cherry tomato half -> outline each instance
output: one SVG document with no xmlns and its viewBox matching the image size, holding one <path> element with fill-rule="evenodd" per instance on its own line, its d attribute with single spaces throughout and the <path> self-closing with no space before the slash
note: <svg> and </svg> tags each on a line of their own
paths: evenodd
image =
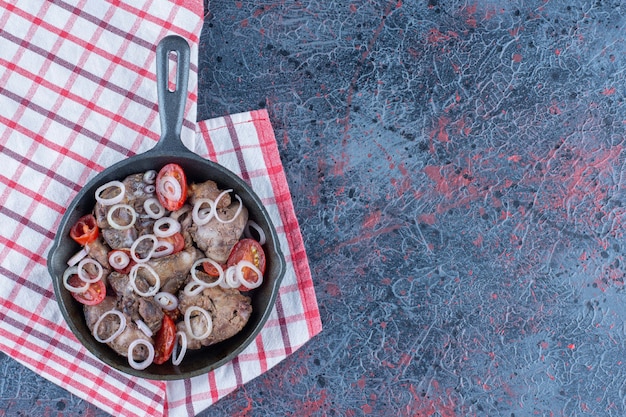
<svg viewBox="0 0 626 417">
<path fill-rule="evenodd" d="M 86 305 L 94 305 L 98 304 L 103 301 L 106 295 L 106 287 L 102 279 L 90 284 L 88 289 L 82 293 L 77 293 L 71 292 L 72 296 L 79 302 Z M 71 286 L 78 287 L 86 284 L 76 275 L 72 275 L 68 280 L 68 282 Z"/>
<path fill-rule="evenodd" d="M 248 261 L 254 264 L 261 272 L 263 274 L 265 273 L 266 261 L 265 254 L 260 243 L 253 239 L 246 238 L 240 240 L 233 248 L 229 256 L 227 263 L 227 267 L 235 265 L 242 260 Z M 243 278 L 252 284 L 258 280 L 257 274 L 249 268 L 244 267 L 242 271 L 243 273 Z M 242 285 L 239 288 L 240 291 L 248 291 L 248 288 Z"/>
<path fill-rule="evenodd" d="M 70 234 L 71 238 L 75 240 L 78 244 L 84 245 L 95 241 L 99 234 L 99 229 L 95 217 L 91 214 L 87 214 L 79 219 L 72 227 L 70 230 Z"/>
<path fill-rule="evenodd" d="M 159 172 L 156 179 L 156 191 L 157 199 L 166 210 L 173 211 L 180 209 L 185 203 L 187 196 L 187 182 L 185 174 L 182 168 L 177 164 L 171 163 L 164 166 Z"/>
<path fill-rule="evenodd" d="M 174 346 L 176 334 L 176 326 L 174 320 L 169 315 L 165 314 L 160 328 L 155 337 L 155 356 L 153 362 L 157 364 L 164 364 L 171 356 Z"/>
</svg>

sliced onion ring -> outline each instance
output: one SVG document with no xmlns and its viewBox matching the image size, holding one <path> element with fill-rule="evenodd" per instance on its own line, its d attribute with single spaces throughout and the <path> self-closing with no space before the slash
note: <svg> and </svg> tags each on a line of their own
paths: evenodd
<svg viewBox="0 0 626 417">
<path fill-rule="evenodd" d="M 195 296 L 201 293 L 205 288 L 203 285 L 193 280 L 188 282 L 185 286 L 183 290 L 184 294 L 191 297 Z"/>
<path fill-rule="evenodd" d="M 265 233 L 261 227 L 257 223 L 252 220 L 248 220 L 244 229 L 244 236 L 248 238 L 252 238 L 258 241 L 263 246 L 266 242 L 266 237 Z M 254 229 L 254 230 L 258 235 L 258 239 L 253 235 L 250 229 Z"/>
<path fill-rule="evenodd" d="M 177 297 L 171 293 L 165 292 L 158 292 L 154 297 L 155 301 L 165 310 L 172 311 L 177 308 L 179 303 Z"/>
<path fill-rule="evenodd" d="M 158 219 L 164 216 L 166 211 L 160 203 L 157 198 L 152 197 L 144 200 L 144 210 L 149 217 L 153 219 Z M 153 210 L 153 207 L 156 207 L 157 211 Z"/>
<path fill-rule="evenodd" d="M 170 175 L 164 175 L 157 184 L 158 192 L 164 197 L 169 200 L 177 201 L 181 199 L 182 195 L 182 189 L 181 185 L 178 180 L 174 177 Z"/>
<path fill-rule="evenodd" d="M 224 272 L 222 267 L 220 264 L 209 258 L 201 258 L 194 262 L 192 266 L 190 271 L 192 279 L 200 285 L 206 288 L 214 287 L 220 285 L 224 278 Z M 207 282 L 199 278 L 196 273 L 198 267 L 205 262 L 207 262 L 214 266 L 218 270 L 219 274 L 218 278 L 212 282 Z"/>
<path fill-rule="evenodd" d="M 239 201 L 239 205 L 237 210 L 231 219 L 226 220 L 222 220 L 219 216 L 217 211 L 216 209 L 214 214 L 216 219 L 220 222 L 226 224 L 233 222 L 238 216 L 242 211 L 243 205 L 241 198 L 237 195 L 235 195 L 235 198 Z M 233 190 L 229 190 L 227 191 L 231 191 Z"/>
<path fill-rule="evenodd" d="M 236 288 L 240 285 L 238 275 L 237 277 L 236 270 L 236 265 L 235 265 L 228 267 L 225 272 L 224 283 L 221 287 L 230 288 Z"/>
<path fill-rule="evenodd" d="M 147 234 L 141 236 L 135 240 L 131 246 L 130 251 L 130 255 L 135 262 L 139 263 L 143 263 L 148 261 L 152 256 L 154 252 L 159 244 L 158 239 L 152 234 Z M 145 258 L 139 258 L 136 253 L 136 250 L 139 244 L 146 239 L 152 239 L 153 243 L 152 247 L 149 252 Z"/>
<path fill-rule="evenodd" d="M 78 275 L 78 266 L 68 267 L 64 272 L 63 277 L 63 283 L 66 289 L 71 292 L 79 294 L 84 292 L 88 290 L 90 285 L 89 283 L 85 283 L 85 285 L 81 287 L 75 287 L 69 284 L 68 279 L 73 275 Z"/>
<path fill-rule="evenodd" d="M 120 181 L 111 181 L 99 187 L 95 192 L 95 197 L 98 202 L 103 205 L 107 206 L 116 204 L 122 201 L 125 195 L 125 185 Z M 117 188 L 121 191 L 113 197 L 106 199 L 101 197 L 101 194 L 106 190 L 113 187 Z"/>
<path fill-rule="evenodd" d="M 127 204 L 115 204 L 108 210 L 107 215 L 107 221 L 111 227 L 117 230 L 126 230 L 132 228 L 136 220 L 137 216 L 136 212 L 133 207 Z M 131 220 L 128 224 L 124 225 L 120 225 L 115 221 L 113 219 L 113 213 L 120 209 L 125 209 L 130 212 L 131 216 Z"/>
<path fill-rule="evenodd" d="M 181 208 L 171 213 L 170 216 L 172 218 L 180 223 L 180 218 L 185 214 L 192 211 L 192 207 L 188 204 L 186 204 Z"/>
<path fill-rule="evenodd" d="M 215 215 L 216 211 L 215 207 L 215 202 L 208 198 L 202 198 L 196 200 L 194 206 L 192 210 L 192 216 L 193 222 L 199 226 L 201 226 L 209 222 Z M 210 208 L 208 209 L 202 209 L 202 205 L 209 204 Z M 206 210 L 210 210 L 207 214 Z"/>
<path fill-rule="evenodd" d="M 113 269 L 120 270 L 124 269 L 129 265 L 130 261 L 130 256 L 125 251 L 119 250 L 112 250 L 109 254 L 108 259 L 109 263 Z"/>
<path fill-rule="evenodd" d="M 68 266 L 74 266 L 78 264 L 81 260 L 87 256 L 89 251 L 88 246 L 84 246 L 81 250 L 71 257 L 67 262 Z"/>
<path fill-rule="evenodd" d="M 187 330 L 189 334 L 193 339 L 200 340 L 207 338 L 211 334 L 213 327 L 212 317 L 208 311 L 197 306 L 191 306 L 187 308 L 184 316 L 184 320 Z M 194 334 L 191 325 L 191 314 L 196 311 L 199 312 L 205 317 L 207 324 L 207 328 L 205 332 L 199 335 Z"/>
<path fill-rule="evenodd" d="M 158 173 L 154 170 L 149 170 L 145 172 L 143 176 L 143 181 L 147 184 L 154 184 L 156 180 L 157 174 Z"/>
<path fill-rule="evenodd" d="M 145 297 L 151 297 L 155 295 L 158 291 L 160 287 L 160 278 L 156 271 L 149 265 L 140 263 L 136 263 L 131 269 L 129 275 L 129 282 L 133 290 L 139 295 Z M 137 273 L 139 268 L 144 268 L 148 270 L 152 275 L 155 279 L 155 283 L 147 292 L 143 292 L 138 289 L 136 283 Z"/>
<path fill-rule="evenodd" d="M 182 361 L 185 355 L 187 348 L 187 338 L 186 333 L 182 331 L 177 331 L 175 338 L 174 347 L 172 353 L 172 357 L 171 355 L 173 365 L 178 366 Z M 179 355 L 178 351 L 179 339 L 180 341 L 181 349 Z"/>
<path fill-rule="evenodd" d="M 158 237 L 168 237 L 173 235 L 181 230 L 181 226 L 179 222 L 174 219 L 170 217 L 162 217 L 157 219 L 154 225 L 153 230 L 154 234 Z M 165 230 L 161 227 L 166 226 Z"/>
<path fill-rule="evenodd" d="M 125 316 L 119 311 L 115 309 L 107 311 L 100 316 L 94 325 L 92 333 L 94 337 L 98 342 L 103 343 L 108 343 L 112 341 L 124 331 L 126 327 L 127 323 Z M 115 315 L 120 319 L 120 323 L 118 328 L 112 335 L 105 339 L 100 338 L 98 332 L 99 326 L 106 316 L 111 314 Z"/>
<path fill-rule="evenodd" d="M 215 201 L 215 205 L 217 206 L 220 200 L 226 195 L 233 191 L 233 189 L 228 189 L 223 191 L 216 197 Z"/>
<path fill-rule="evenodd" d="M 253 289 L 258 288 L 262 284 L 263 280 L 263 275 L 257 266 L 255 266 L 252 262 L 241 259 L 236 265 L 236 274 L 238 279 L 241 284 L 248 289 Z M 247 267 L 257 274 L 257 282 L 250 282 L 243 278 L 243 268 Z"/>
<path fill-rule="evenodd" d="M 102 278 L 104 272 L 101 264 L 95 260 L 90 258 L 85 258 L 78 263 L 77 270 L 77 274 L 79 278 L 83 281 L 87 283 L 92 283 L 96 282 Z M 85 273 L 84 267 L 86 264 L 90 264 L 95 265 L 98 272 L 97 276 L 94 278 L 89 277 L 89 275 Z"/>
<path fill-rule="evenodd" d="M 149 184 L 144 187 L 144 192 L 147 194 L 151 194 L 155 193 L 156 189 L 156 188 L 153 184 Z"/>
<path fill-rule="evenodd" d="M 148 340 L 142 339 L 136 339 L 130 343 L 128 349 L 128 359 L 129 365 L 133 368 L 137 370 L 142 370 L 148 367 L 153 362 L 155 354 L 154 347 Z M 134 348 L 141 344 L 147 347 L 148 351 L 148 357 L 144 361 L 140 362 L 135 361 L 133 355 Z"/>
<path fill-rule="evenodd" d="M 148 337 L 152 337 L 153 333 L 146 323 L 141 320 L 136 320 L 135 323 L 140 330 Z"/>
<path fill-rule="evenodd" d="M 165 241 L 161 241 L 159 240 L 152 254 L 151 258 L 158 258 L 166 256 L 172 254 L 174 250 L 174 246 L 171 242 Z"/>
</svg>

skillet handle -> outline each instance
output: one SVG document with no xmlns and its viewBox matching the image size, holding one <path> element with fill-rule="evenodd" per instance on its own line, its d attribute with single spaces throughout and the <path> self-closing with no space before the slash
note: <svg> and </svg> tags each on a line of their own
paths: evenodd
<svg viewBox="0 0 626 417">
<path fill-rule="evenodd" d="M 176 35 L 170 35 L 162 39 L 159 43 L 156 50 L 157 76 L 157 88 L 161 129 L 161 138 L 158 144 L 158 148 L 176 148 L 182 145 L 180 138 L 185 107 L 188 95 L 188 84 L 190 60 L 190 49 L 186 40 Z M 172 62 L 169 58 L 173 53 L 176 57 L 176 73 L 174 90 L 170 90 L 169 77 Z"/>
</svg>

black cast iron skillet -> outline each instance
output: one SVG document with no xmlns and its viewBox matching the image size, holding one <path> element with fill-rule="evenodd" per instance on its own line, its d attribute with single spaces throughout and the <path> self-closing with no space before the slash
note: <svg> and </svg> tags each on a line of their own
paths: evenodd
<svg viewBox="0 0 626 417">
<path fill-rule="evenodd" d="M 108 365 L 122 372 L 149 379 L 162 380 L 183 379 L 206 373 L 230 361 L 254 340 L 264 325 L 273 307 L 285 269 L 285 263 L 276 232 L 269 216 L 261 201 L 246 182 L 227 169 L 192 152 L 183 145 L 180 136 L 187 92 L 189 67 L 189 46 L 183 38 L 176 36 L 167 36 L 157 46 L 157 83 L 160 121 L 162 132 L 160 140 L 151 150 L 119 162 L 101 172 L 84 186 L 71 203 L 63 217 L 48 257 L 47 267 L 52 278 L 57 300 L 62 313 L 70 328 L 76 336 L 91 353 Z M 69 236 L 70 228 L 82 216 L 92 211 L 95 204 L 94 192 L 100 185 L 113 180 L 121 180 L 132 174 L 152 169 L 158 170 L 167 163 L 176 163 L 182 166 L 190 182 L 200 182 L 210 179 L 216 182 L 221 189 L 232 189 L 239 196 L 249 211 L 249 217 L 260 225 L 268 238 L 264 246 L 267 260 L 263 285 L 251 293 L 253 312 L 245 328 L 235 336 L 218 344 L 193 351 L 189 350 L 180 366 L 173 366 L 170 361 L 162 365 L 152 365 L 140 371 L 129 366 L 127 358 L 120 356 L 107 346 L 96 341 L 88 329 L 84 318 L 82 305 L 76 301 L 64 287 L 62 281 L 63 273 L 67 267 L 67 260 L 81 248 Z M 169 55 L 174 52 L 177 57 L 176 76 L 176 90 L 170 91 L 168 86 Z"/>
</svg>

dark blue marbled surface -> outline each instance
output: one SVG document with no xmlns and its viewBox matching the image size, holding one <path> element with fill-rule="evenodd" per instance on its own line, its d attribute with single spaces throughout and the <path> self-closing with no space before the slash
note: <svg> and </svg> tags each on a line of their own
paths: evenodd
<svg viewBox="0 0 626 417">
<path fill-rule="evenodd" d="M 624 223 L 626 212 L 624 71 L 626 11 L 619 1 L 367 1 L 339 2 L 306 0 L 297 2 L 212 2 L 200 44 L 199 117 L 203 119 L 265 107 L 270 112 L 309 258 L 324 327 L 323 332 L 275 368 L 218 402 L 199 416 L 334 416 L 392 415 L 413 416 L 626 416 L 626 311 L 624 307 Z M 1 356 L 0 415 L 106 416 L 102 412 Z"/>
</svg>

